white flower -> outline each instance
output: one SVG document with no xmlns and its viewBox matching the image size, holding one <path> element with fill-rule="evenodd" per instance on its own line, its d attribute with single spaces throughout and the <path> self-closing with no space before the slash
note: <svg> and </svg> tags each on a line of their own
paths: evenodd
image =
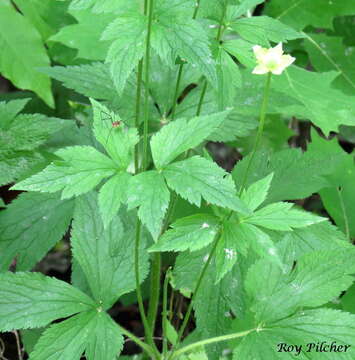
<svg viewBox="0 0 355 360">
<path fill-rule="evenodd" d="M 295 58 L 289 55 L 283 55 L 282 43 L 279 43 L 278 45 L 272 48 L 267 49 L 262 47 L 258 45 L 253 46 L 253 51 L 257 61 L 257 65 L 254 69 L 252 73 L 255 74 L 265 74 L 269 72 L 278 75 L 282 73 L 284 69 L 291 65 L 295 60 Z"/>
</svg>

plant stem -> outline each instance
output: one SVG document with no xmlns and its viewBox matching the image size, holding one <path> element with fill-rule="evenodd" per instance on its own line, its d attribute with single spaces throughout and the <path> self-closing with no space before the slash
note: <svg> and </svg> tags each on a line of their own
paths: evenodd
<svg viewBox="0 0 355 360">
<path fill-rule="evenodd" d="M 183 62 L 179 67 L 177 79 L 175 89 L 173 101 L 173 105 L 171 111 L 171 120 L 173 120 L 175 119 L 175 115 L 177 104 L 179 94 L 179 90 L 182 76 L 184 66 Z"/>
<path fill-rule="evenodd" d="M 150 74 L 150 61 L 151 39 L 151 35 L 153 16 L 154 0 L 149 0 L 148 5 L 148 24 L 147 29 L 146 48 L 144 62 L 145 75 L 144 80 L 145 80 L 144 107 L 144 118 L 143 141 L 143 151 L 142 170 L 145 171 L 147 167 L 148 155 L 148 136 L 149 114 L 149 96 Z"/>
<path fill-rule="evenodd" d="M 265 122 L 266 112 L 268 104 L 270 90 L 271 76 L 271 72 L 269 72 L 267 76 L 264 91 L 261 108 L 260 113 L 260 117 L 259 124 L 255 141 L 247 166 L 246 170 L 244 174 L 239 193 L 240 196 L 242 192 L 243 191 L 246 184 L 250 169 L 253 160 L 256 152 L 258 149 L 262 136 L 264 128 Z"/>
<path fill-rule="evenodd" d="M 186 346 L 178 350 L 172 355 L 171 359 L 173 359 L 178 356 L 195 348 L 198 347 L 214 343 L 219 342 L 230 340 L 248 335 L 250 333 L 256 329 L 251 329 L 251 330 L 225 335 L 199 341 L 195 343 Z"/>
<path fill-rule="evenodd" d="M 143 69 L 143 60 L 140 60 L 139 63 L 138 67 L 137 80 L 136 103 L 135 116 L 135 126 L 138 131 L 140 123 L 139 122 L 140 114 L 142 89 Z M 138 173 L 139 169 L 139 145 L 138 143 L 135 147 L 134 155 L 135 173 Z"/>
<path fill-rule="evenodd" d="M 119 327 L 121 332 L 133 341 L 138 345 L 148 354 L 153 358 L 156 358 L 156 355 L 152 348 L 147 344 L 145 343 L 133 334 L 121 326 L 119 324 L 118 327 Z"/>
<path fill-rule="evenodd" d="M 179 330 L 177 339 L 176 346 L 173 347 L 172 352 L 171 354 L 174 354 L 174 349 L 180 342 L 185 330 L 190 318 L 192 312 L 193 304 L 196 298 L 199 289 L 208 267 L 216 250 L 219 238 L 220 238 L 221 232 L 219 231 L 216 235 L 213 244 L 213 246 L 210 252 L 207 260 L 202 270 L 198 279 L 189 305 L 182 324 Z M 170 359 L 174 356 L 172 355 L 171 355 L 169 359 Z"/>
<path fill-rule="evenodd" d="M 171 111 L 171 120 L 174 120 L 175 116 L 175 112 L 176 110 L 179 93 L 179 91 L 182 75 L 184 67 L 184 63 L 181 63 L 179 67 L 177 80 L 175 90 L 173 104 Z M 192 19 L 194 20 L 197 18 L 198 12 L 200 8 L 200 4 L 201 0 L 197 0 L 195 6 L 195 8 Z"/>
<path fill-rule="evenodd" d="M 136 228 L 135 249 L 134 259 L 135 259 L 134 263 L 135 269 L 136 291 L 138 305 L 143 324 L 145 332 L 149 343 L 153 346 L 154 342 L 153 341 L 153 334 L 148 321 L 145 313 L 143 299 L 141 291 L 140 283 L 141 283 L 140 279 L 139 264 L 139 253 L 141 234 L 141 221 L 137 218 Z"/>
<path fill-rule="evenodd" d="M 337 188 L 337 192 L 339 199 L 340 204 L 344 220 L 345 233 L 347 240 L 351 242 L 351 240 L 349 224 L 347 213 L 342 194 L 342 190 L 338 187 Z"/>
<path fill-rule="evenodd" d="M 167 309 L 168 305 L 168 288 L 170 273 L 170 268 L 169 268 L 166 273 L 164 281 L 163 290 L 163 301 L 162 322 L 163 342 L 163 357 L 164 359 L 168 350 L 167 343 L 167 321 L 168 313 Z"/>
<path fill-rule="evenodd" d="M 154 253 L 152 263 L 151 279 L 150 288 L 150 296 L 148 312 L 148 324 L 150 328 L 153 337 L 154 333 L 156 320 L 158 310 L 160 294 L 160 289 L 161 267 L 161 253 Z"/>
</svg>

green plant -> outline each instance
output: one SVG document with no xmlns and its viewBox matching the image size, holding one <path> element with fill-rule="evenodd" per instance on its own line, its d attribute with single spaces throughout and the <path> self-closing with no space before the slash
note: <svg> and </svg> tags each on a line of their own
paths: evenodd
<svg viewBox="0 0 355 360">
<path fill-rule="evenodd" d="M 279 359 L 296 354 L 301 359 L 354 359 L 355 333 L 354 297 L 355 252 L 351 239 L 355 236 L 354 201 L 354 163 L 352 154 L 345 152 L 336 140 L 342 137 L 353 143 L 355 126 L 353 40 L 350 33 L 355 7 L 351 2 L 314 0 L 309 1 L 253 0 L 86 0 L 63 1 L 43 0 L 3 0 L 0 4 L 0 72 L 17 87 L 33 91 L 46 105 L 28 91 L 5 96 L 0 104 L 0 185 L 14 184 L 10 189 L 24 191 L 0 213 L 0 331 L 23 329 L 22 336 L 30 360 L 53 359 L 79 360 L 84 353 L 88 360 L 112 360 L 120 356 L 126 337 L 140 346 L 144 356 L 156 359 Z M 30 271 L 71 227 L 72 273 L 71 283 Z M 128 293 L 138 305 L 145 334 L 143 340 L 113 320 L 106 311 Z M 244 155 L 230 174 L 218 165 L 206 145 L 220 141 Z M 287 141 L 294 133 L 286 125 L 313 124 L 307 151 L 289 147 Z M 290 201 L 308 198 L 317 192 L 327 212 L 340 229 L 331 224 L 324 211 L 322 217 Z M 174 312 L 174 296 L 178 294 L 186 306 L 182 314 Z M 317 351 L 332 341 L 343 347 L 337 352 Z M 281 58 L 281 42 L 296 59 Z M 16 272 L 7 271 L 16 257 Z M 251 16 L 259 4 L 262 16 Z M 278 42 L 276 50 L 266 51 Z"/>
</svg>

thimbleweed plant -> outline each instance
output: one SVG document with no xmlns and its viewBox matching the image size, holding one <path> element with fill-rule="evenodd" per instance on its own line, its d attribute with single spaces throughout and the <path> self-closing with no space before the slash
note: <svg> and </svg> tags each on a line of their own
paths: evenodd
<svg viewBox="0 0 355 360">
<path fill-rule="evenodd" d="M 127 342 L 135 342 L 141 359 L 208 359 L 263 360 L 297 356 L 301 359 L 354 359 L 355 347 L 355 252 L 352 242 L 355 232 L 353 139 L 355 122 L 354 65 L 350 32 L 355 5 L 350 2 L 259 0 L 83 0 L 64 1 L 42 0 L 5 0 L 0 5 L 0 37 L 4 50 L 0 55 L 0 73 L 18 88 L 34 92 L 18 92 L 0 102 L 1 183 L 21 192 L 0 214 L 0 331 L 16 333 L 19 360 L 27 353 L 30 360 L 111 360 L 127 357 Z M 56 252 L 71 239 L 71 283 L 40 273 L 36 265 L 57 243 Z M 124 325 L 119 311 L 109 311 L 119 303 L 137 305 L 144 334 Z M 347 140 L 347 153 L 336 139 Z M 222 156 L 229 150 L 232 166 Z M 302 151 L 298 138 L 305 138 Z"/>
</svg>

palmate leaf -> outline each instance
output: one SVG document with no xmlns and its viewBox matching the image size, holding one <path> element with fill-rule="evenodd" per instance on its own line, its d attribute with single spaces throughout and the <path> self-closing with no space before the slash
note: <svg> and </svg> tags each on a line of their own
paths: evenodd
<svg viewBox="0 0 355 360">
<path fill-rule="evenodd" d="M 331 87 L 331 84 L 340 73 L 335 72 L 321 73 L 312 72 L 293 66 L 286 70 L 284 75 L 279 77 L 274 82 L 276 89 L 294 97 L 304 105 L 305 117 L 321 128 L 324 133 L 328 135 L 330 131 L 338 131 L 339 125 L 355 125 L 355 106 L 352 97 L 341 92 Z"/>
<path fill-rule="evenodd" d="M 241 200 L 246 204 L 251 211 L 255 211 L 266 199 L 268 194 L 273 177 L 273 173 L 272 173 L 249 186 L 246 190 L 244 190 L 241 196 Z"/>
<path fill-rule="evenodd" d="M 103 309 L 108 309 L 120 296 L 135 289 L 134 260 L 134 239 L 135 233 L 134 228 L 126 228 L 122 223 L 119 216 L 115 216 L 105 230 L 99 213 L 96 193 L 92 192 L 77 199 L 76 204 L 71 241 L 73 249 L 73 255 L 80 265 L 85 275 L 92 294 L 97 303 L 102 304 Z M 141 280 L 143 281 L 147 274 L 148 270 L 148 256 L 144 250 L 145 244 L 143 241 L 139 250 Z"/>
<path fill-rule="evenodd" d="M 117 355 L 121 352 L 124 344 L 123 337 L 121 331 L 117 325 L 107 313 L 103 312 L 98 312 L 95 319 L 96 320 L 95 329 L 89 336 L 88 343 L 85 353 L 88 360 L 113 360 L 117 359 Z"/>
<path fill-rule="evenodd" d="M 287 42 L 287 40 L 292 40 L 305 37 L 303 34 L 298 32 L 292 28 L 288 26 L 277 20 L 267 16 L 254 16 L 252 17 L 242 18 L 237 20 L 231 24 L 232 29 L 236 31 L 241 37 L 255 44 L 259 44 L 265 46 L 270 47 L 269 41 L 276 42 L 276 43 L 283 42 Z"/>
<path fill-rule="evenodd" d="M 341 231 L 327 221 L 308 226 L 305 228 L 301 228 L 295 229 L 291 232 L 285 233 L 279 245 L 287 250 L 292 256 L 294 260 L 295 260 L 307 253 L 319 250 L 325 250 L 338 249 L 342 247 L 346 248 L 347 247 L 351 248 L 352 246 Z"/>
<path fill-rule="evenodd" d="M 121 94 L 125 86 L 127 80 L 133 70 L 138 64 L 144 53 L 145 49 L 144 45 L 146 36 L 147 19 L 144 15 L 137 11 L 138 12 L 130 12 L 119 15 L 105 30 L 102 35 L 102 40 L 108 40 L 112 42 L 105 61 L 110 64 L 111 74 L 118 93 Z"/>
<path fill-rule="evenodd" d="M 56 360 L 64 359 L 76 360 L 80 360 L 81 356 L 85 350 L 89 337 L 95 332 L 96 318 L 99 314 L 96 310 L 84 312 L 62 322 L 58 324 L 53 325 L 45 331 L 36 344 L 34 350 L 30 355 L 30 360 L 43 360 L 47 359 Z"/>
<path fill-rule="evenodd" d="M 110 75 L 109 68 L 106 64 L 99 62 L 95 62 L 90 64 L 85 64 L 78 66 L 57 66 L 39 69 L 40 71 L 57 80 L 62 82 L 65 87 L 72 89 L 79 93 L 91 98 L 113 101 L 117 94 L 114 88 L 114 85 Z"/>
<path fill-rule="evenodd" d="M 342 90 L 351 95 L 353 94 L 355 87 L 355 69 L 354 67 L 355 53 L 352 48 L 343 44 L 343 38 L 339 37 L 327 36 L 323 34 L 305 34 L 305 39 L 304 46 L 310 57 L 312 64 L 318 71 L 322 72 L 334 70 L 338 71 L 341 74 L 334 80 L 333 84 L 337 88 Z"/>
<path fill-rule="evenodd" d="M 95 305 L 94 301 L 79 290 L 73 287 L 67 283 L 38 273 L 12 273 L 8 272 L 0 274 L 0 327 L 1 331 L 9 331 L 15 329 L 22 329 L 39 327 L 44 326 L 56 319 L 66 317 L 79 312 L 92 309 Z"/>
<path fill-rule="evenodd" d="M 78 22 L 77 24 L 68 25 L 60 29 L 60 31 L 53 36 L 49 38 L 49 40 L 59 42 L 71 48 L 77 49 L 78 51 L 77 57 L 79 58 L 91 60 L 104 60 L 110 46 L 111 42 L 106 39 L 101 39 L 101 35 L 104 30 L 116 17 L 112 14 L 94 14 L 88 10 L 82 10 L 74 11 L 74 10 L 69 13 L 76 18 Z"/>
<path fill-rule="evenodd" d="M 233 8 L 232 13 L 232 18 L 236 18 L 246 14 L 248 10 L 250 10 L 257 6 L 258 5 L 264 2 L 264 0 L 232 0 L 235 4 L 236 6 Z"/>
<path fill-rule="evenodd" d="M 172 229 L 166 232 L 160 237 L 158 242 L 151 247 L 149 251 L 183 251 L 188 250 L 193 251 L 198 250 L 210 244 L 213 240 L 218 232 L 219 224 L 218 218 L 214 216 L 206 214 L 198 214 L 183 218 L 181 218 L 171 225 Z"/>
<path fill-rule="evenodd" d="M 0 2 L 0 48 L 2 49 L 0 57 L 0 72 L 16 86 L 21 89 L 32 90 L 46 102 L 49 106 L 54 107 L 54 102 L 51 90 L 51 83 L 49 77 L 34 71 L 38 67 L 49 66 L 49 59 L 39 33 L 24 16 L 17 12 L 9 0 L 5 0 Z M 23 39 L 19 43 L 18 39 Z M 18 45 L 13 46 L 14 42 Z"/>
<path fill-rule="evenodd" d="M 195 3 L 189 0 L 174 0 L 174 2 L 163 0 L 159 4 L 156 9 L 156 15 L 160 21 L 155 23 L 152 29 L 152 46 L 159 55 L 167 64 L 171 66 L 175 64 L 176 57 L 179 56 L 193 66 L 198 68 L 205 76 L 214 87 L 217 79 L 213 58 L 209 46 L 209 40 L 207 34 L 201 25 L 197 21 L 192 19 L 192 14 Z"/>
<path fill-rule="evenodd" d="M 55 154 L 64 160 L 54 162 L 47 167 L 41 172 L 16 184 L 12 189 L 21 190 L 47 192 L 53 193 L 62 190 L 62 200 L 88 192 L 101 182 L 101 180 L 112 175 L 116 172 L 117 167 L 113 161 L 92 147 L 88 146 L 75 146 L 62 149 Z"/>
<path fill-rule="evenodd" d="M 274 0 L 266 4 L 266 14 L 283 22 L 291 26 L 297 30 L 301 30 L 308 25 L 311 25 L 316 28 L 324 28 L 333 29 L 333 18 L 344 15 L 351 15 L 355 14 L 355 9 L 352 2 L 337 0 L 328 1 L 318 0 L 314 0 L 310 1 L 306 0 L 291 0 L 287 1 L 279 0 Z"/>
<path fill-rule="evenodd" d="M 293 204 L 284 202 L 282 203 L 277 203 L 268 205 L 256 211 L 250 216 L 242 220 L 245 222 L 267 228 L 267 229 L 283 231 L 290 231 L 294 228 L 299 228 L 304 227 L 327 220 L 323 218 L 308 212 L 293 208 Z"/>
<path fill-rule="evenodd" d="M 314 310 L 305 310 L 285 319 L 274 322 L 269 326 L 267 325 L 259 331 L 255 331 L 245 337 L 240 344 L 235 348 L 233 360 L 251 358 L 258 360 L 271 359 L 280 360 L 297 358 L 303 360 L 318 360 L 322 359 L 331 360 L 335 359 L 350 360 L 354 358 L 355 334 L 355 316 L 344 312 L 328 309 L 318 309 Z M 342 345 L 343 352 L 316 352 L 315 347 L 313 347 L 311 352 L 307 352 L 309 348 L 307 344 L 319 344 L 323 342 L 329 346 L 333 343 L 337 346 Z M 291 352 L 278 352 L 278 343 L 302 345 L 301 351 L 298 355 L 295 349 Z M 344 345 L 349 345 L 346 352 Z"/>
<path fill-rule="evenodd" d="M 155 166 L 160 169 L 172 162 L 177 156 L 188 150 L 197 146 L 217 130 L 224 121 L 229 112 L 228 111 L 227 111 L 211 115 L 195 117 L 188 121 L 187 119 L 183 118 L 176 120 L 165 126 L 156 134 L 151 138 L 151 149 Z"/>
<path fill-rule="evenodd" d="M 217 87 L 216 92 L 218 104 L 218 108 L 221 110 L 225 109 L 234 105 L 235 96 L 238 90 L 237 89 L 241 87 L 241 83 L 242 81 L 240 71 L 238 66 L 228 53 L 221 47 L 219 47 L 218 52 L 216 59 L 217 79 Z"/>
<path fill-rule="evenodd" d="M 129 210 L 139 206 L 138 215 L 144 225 L 145 224 L 155 240 L 157 239 L 162 229 L 164 217 L 169 205 L 170 197 L 170 193 L 166 185 L 162 174 L 156 171 L 148 171 L 132 177 L 129 183 L 127 198 L 127 202 Z"/>
<path fill-rule="evenodd" d="M 306 307 L 315 307 L 323 305 L 337 296 L 343 291 L 347 289 L 353 282 L 354 263 L 355 253 L 349 249 L 338 249 L 333 251 L 318 251 L 306 254 L 298 259 L 295 269 L 290 271 L 286 274 L 279 268 L 266 260 L 260 260 L 251 267 L 246 278 L 245 283 L 246 288 L 251 300 L 251 308 L 254 313 L 257 320 L 267 322 L 278 320 L 283 318 L 293 313 L 298 309 Z"/>
<path fill-rule="evenodd" d="M 100 211 L 105 229 L 109 225 L 111 221 L 117 213 L 122 204 L 126 202 L 127 190 L 130 179 L 130 175 L 125 172 L 121 172 L 109 179 L 101 188 L 99 192 L 98 200 L 99 206 Z"/>
<path fill-rule="evenodd" d="M 3 129 L 7 129 L 12 121 L 23 109 L 30 99 L 28 98 L 24 98 L 26 99 L 18 99 L 12 100 L 7 102 L 3 101 L 0 102 L 0 128 Z"/>
<path fill-rule="evenodd" d="M 182 197 L 191 203 L 200 206 L 202 198 L 210 203 L 236 211 L 243 213 L 250 212 L 240 199 L 236 195 L 236 190 L 233 182 L 231 178 L 224 170 L 214 163 L 198 156 L 194 156 L 186 160 L 180 161 L 169 165 L 164 169 L 163 174 L 166 179 L 168 186 L 178 193 Z"/>
<path fill-rule="evenodd" d="M 248 186 L 270 174 L 274 173 L 273 179 L 267 197 L 266 203 L 270 203 L 284 200 L 303 199 L 325 187 L 329 186 L 329 182 L 326 180 L 325 175 L 330 174 L 338 163 L 341 156 L 335 153 L 331 154 L 318 151 L 302 153 L 301 149 L 287 149 L 272 154 L 267 151 L 258 151 L 252 162 L 247 182 Z M 240 187 L 246 170 L 250 155 L 238 162 L 232 173 L 233 178 L 239 188 Z M 327 166 L 323 166 L 326 161 Z"/>
<path fill-rule="evenodd" d="M 80 360 L 81 356 L 84 352 L 89 360 L 114 360 L 123 348 L 123 336 L 117 324 L 104 312 L 101 312 L 96 310 L 84 312 L 62 322 L 58 324 L 53 325 L 45 331 L 36 344 L 34 350 L 30 355 L 30 360 L 43 360 L 47 359 L 56 360 L 64 359 L 73 360 Z"/>
<path fill-rule="evenodd" d="M 0 270 L 6 271 L 14 258 L 16 257 L 16 269 L 19 271 L 29 270 L 61 239 L 68 227 L 72 218 L 74 202 L 72 200 L 60 201 L 58 194 L 23 193 L 9 205 L 6 210 L 0 213 Z"/>
<path fill-rule="evenodd" d="M 90 100 L 93 107 L 94 123 L 94 134 L 96 138 L 102 145 L 110 156 L 118 165 L 120 169 L 124 170 L 128 167 L 133 156 L 134 146 L 139 142 L 139 136 L 136 128 L 127 128 L 125 124 L 118 115 L 111 111 L 104 105 L 90 98 Z M 116 125 L 113 124 L 115 121 Z"/>
</svg>

